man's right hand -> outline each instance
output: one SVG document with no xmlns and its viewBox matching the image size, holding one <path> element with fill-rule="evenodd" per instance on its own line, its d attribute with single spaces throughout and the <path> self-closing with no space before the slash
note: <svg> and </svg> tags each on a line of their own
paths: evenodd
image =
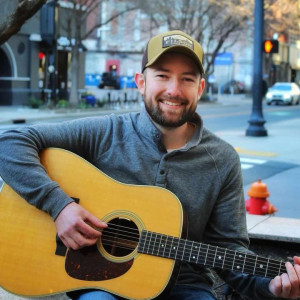
<svg viewBox="0 0 300 300">
<path fill-rule="evenodd" d="M 58 235 L 66 247 L 76 250 L 81 248 L 95 244 L 97 240 L 101 235 L 101 229 L 107 227 L 107 224 L 103 222 L 99 219 L 83 208 L 79 205 L 74 202 L 72 202 L 65 207 L 60 213 L 56 219 L 55 223 L 57 230 Z"/>
</svg>

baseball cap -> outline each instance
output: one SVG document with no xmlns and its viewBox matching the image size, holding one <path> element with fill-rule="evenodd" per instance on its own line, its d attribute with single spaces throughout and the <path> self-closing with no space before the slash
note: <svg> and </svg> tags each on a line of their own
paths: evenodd
<svg viewBox="0 0 300 300">
<path fill-rule="evenodd" d="M 151 38 L 148 43 L 144 52 L 142 63 L 142 72 L 148 67 L 155 63 L 160 56 L 165 53 L 171 51 L 183 53 L 187 55 L 193 59 L 197 64 L 199 68 L 201 73 L 204 74 L 203 61 L 203 50 L 200 44 L 194 39 L 190 36 L 179 30 L 174 30 L 157 35 Z"/>
</svg>

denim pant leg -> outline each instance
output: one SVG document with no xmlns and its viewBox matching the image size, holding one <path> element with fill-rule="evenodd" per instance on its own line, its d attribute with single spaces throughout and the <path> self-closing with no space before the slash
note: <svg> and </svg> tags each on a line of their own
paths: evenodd
<svg viewBox="0 0 300 300">
<path fill-rule="evenodd" d="M 96 291 L 90 291 L 82 294 L 76 299 L 79 300 L 116 300 L 119 298 L 117 298 L 111 294 L 107 293 L 107 292 L 95 290 Z"/>
<path fill-rule="evenodd" d="M 182 285 L 176 285 L 172 290 L 169 297 L 168 296 L 168 300 L 217 300 L 217 298 L 210 292 L 206 290 L 189 287 Z"/>
<path fill-rule="evenodd" d="M 217 300 L 217 299 L 213 294 L 208 291 L 203 289 L 199 289 L 188 287 L 182 285 L 178 285 L 173 288 L 168 299 L 169 300 Z M 97 291 L 91 291 L 84 293 L 77 298 L 77 300 L 113 300 L 124 299 L 119 297 L 113 296 L 113 295 L 103 291 L 99 291 L 95 290 Z"/>
</svg>

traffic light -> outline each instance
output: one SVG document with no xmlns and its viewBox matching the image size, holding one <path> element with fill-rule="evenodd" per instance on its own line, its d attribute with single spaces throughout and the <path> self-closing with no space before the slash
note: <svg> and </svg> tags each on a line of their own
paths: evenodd
<svg viewBox="0 0 300 300">
<path fill-rule="evenodd" d="M 265 40 L 263 44 L 263 49 L 265 53 L 278 53 L 279 49 L 279 44 L 278 40 Z"/>
</svg>

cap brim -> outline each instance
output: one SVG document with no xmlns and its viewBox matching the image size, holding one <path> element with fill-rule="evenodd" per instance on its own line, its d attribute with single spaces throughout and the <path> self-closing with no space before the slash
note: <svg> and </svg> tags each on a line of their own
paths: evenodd
<svg viewBox="0 0 300 300">
<path fill-rule="evenodd" d="M 152 65 L 164 54 L 168 52 L 175 52 L 182 53 L 192 58 L 197 64 L 202 75 L 203 73 L 204 75 L 204 69 L 200 60 L 193 50 L 186 47 L 175 45 L 176 46 L 171 46 L 165 49 L 155 56 L 145 65 L 144 69 Z"/>
</svg>

